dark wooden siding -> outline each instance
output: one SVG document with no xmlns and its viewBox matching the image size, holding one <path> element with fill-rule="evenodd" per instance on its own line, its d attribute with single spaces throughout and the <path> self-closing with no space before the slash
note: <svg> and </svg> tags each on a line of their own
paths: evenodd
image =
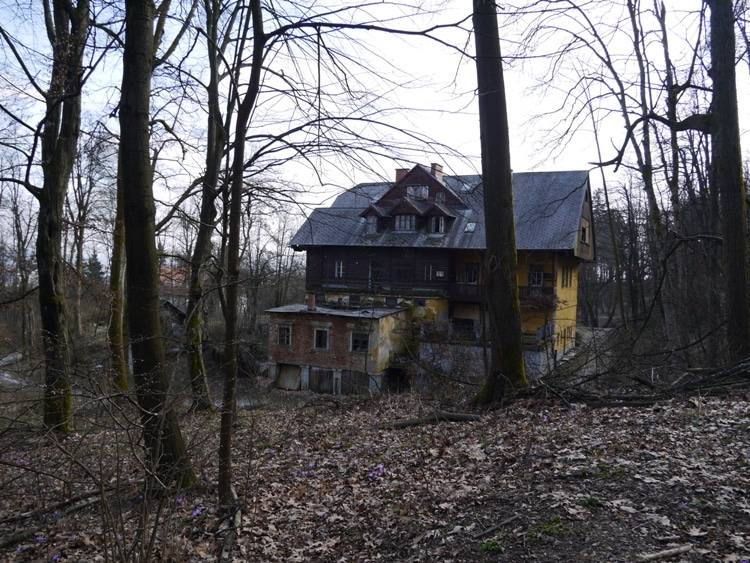
<svg viewBox="0 0 750 563">
<path fill-rule="evenodd" d="M 411 294 L 416 289 L 424 290 L 425 295 L 447 294 L 449 280 L 452 274 L 451 251 L 426 249 L 341 247 L 325 247 L 308 249 L 307 286 L 308 291 L 345 291 L 357 293 L 386 293 L 398 294 L 408 290 Z M 341 278 L 336 276 L 336 262 L 343 262 L 344 274 Z M 438 272 L 443 272 L 443 277 L 438 277 Z"/>
</svg>

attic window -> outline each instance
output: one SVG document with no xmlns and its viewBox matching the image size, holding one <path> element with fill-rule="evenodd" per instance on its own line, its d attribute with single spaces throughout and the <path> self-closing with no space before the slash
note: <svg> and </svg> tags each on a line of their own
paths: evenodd
<svg viewBox="0 0 750 563">
<path fill-rule="evenodd" d="M 590 235 L 590 224 L 588 220 L 581 218 L 581 228 L 580 235 L 581 235 L 580 239 L 581 243 L 589 245 L 590 241 L 589 242 Z"/>
<path fill-rule="evenodd" d="M 443 192 L 437 192 L 435 195 L 435 201 L 440 204 L 445 203 L 445 193 Z"/>
<path fill-rule="evenodd" d="M 438 216 L 430 218 L 430 231 L 433 233 L 445 233 L 446 219 L 444 216 Z"/>
<path fill-rule="evenodd" d="M 476 222 L 468 222 L 465 227 L 465 233 L 474 233 L 475 231 L 476 226 Z"/>
<path fill-rule="evenodd" d="M 412 198 L 419 199 L 427 199 L 429 192 L 428 187 L 423 185 L 416 185 L 414 186 L 407 186 L 407 196 Z"/>
<path fill-rule="evenodd" d="M 374 215 L 367 215 L 366 218 L 366 231 L 365 229 L 366 234 L 377 234 L 377 217 Z"/>
<path fill-rule="evenodd" d="M 395 231 L 414 231 L 416 228 L 416 215 L 395 215 Z"/>
</svg>

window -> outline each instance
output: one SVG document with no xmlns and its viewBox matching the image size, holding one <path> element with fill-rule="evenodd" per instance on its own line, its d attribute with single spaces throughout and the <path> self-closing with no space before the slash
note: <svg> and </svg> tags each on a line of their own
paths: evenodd
<svg viewBox="0 0 750 563">
<path fill-rule="evenodd" d="M 337 260 L 336 262 L 335 260 L 334 271 L 334 277 L 337 278 L 343 278 L 345 273 L 345 264 L 343 260 Z"/>
<path fill-rule="evenodd" d="M 475 262 L 470 262 L 465 264 L 465 273 L 466 283 L 473 284 L 477 284 L 479 280 L 479 263 Z"/>
<path fill-rule="evenodd" d="M 561 284 L 563 288 L 572 287 L 573 270 L 573 266 L 563 266 L 562 273 L 562 280 Z"/>
<path fill-rule="evenodd" d="M 407 196 L 412 198 L 419 199 L 427 199 L 429 191 L 427 186 L 419 185 L 414 186 L 407 186 Z"/>
<path fill-rule="evenodd" d="M 317 350 L 328 350 L 329 346 L 329 329 L 325 328 L 316 328 L 314 334 L 314 348 Z"/>
<path fill-rule="evenodd" d="M 287 347 L 291 346 L 292 341 L 291 326 L 278 326 L 278 345 L 281 346 Z"/>
<path fill-rule="evenodd" d="M 435 199 L 436 203 L 442 204 L 445 203 L 445 193 L 443 192 L 437 192 L 435 195 Z"/>
<path fill-rule="evenodd" d="M 350 340 L 351 344 L 350 348 L 351 352 L 363 352 L 365 353 L 369 351 L 369 334 L 362 332 L 352 332 Z"/>
<path fill-rule="evenodd" d="M 544 268 L 543 264 L 529 264 L 528 279 L 528 285 L 534 287 L 539 287 L 543 285 L 544 277 Z"/>
<path fill-rule="evenodd" d="M 473 233 L 475 232 L 476 224 L 475 222 L 468 222 L 465 227 L 465 233 Z"/>
<path fill-rule="evenodd" d="M 380 281 L 382 270 L 382 264 L 377 261 L 371 261 L 369 264 L 368 281 L 369 289 L 377 289 L 380 285 Z"/>
<path fill-rule="evenodd" d="M 400 231 L 411 231 L 415 230 L 416 226 L 416 215 L 396 215 L 395 220 L 395 230 Z"/>
<path fill-rule="evenodd" d="M 590 225 L 588 220 L 581 218 L 581 235 L 580 239 L 581 243 L 585 244 L 589 244 L 590 234 Z"/>
<path fill-rule="evenodd" d="M 377 234 L 377 216 L 373 215 L 367 215 L 366 218 L 366 234 Z"/>
<path fill-rule="evenodd" d="M 430 221 L 430 229 L 432 233 L 445 233 L 445 216 L 440 216 L 438 217 L 432 217 Z"/>
<path fill-rule="evenodd" d="M 444 280 L 446 276 L 445 270 L 439 269 L 436 265 L 432 264 L 425 264 L 425 271 L 424 278 L 426 281 L 437 280 Z"/>
</svg>

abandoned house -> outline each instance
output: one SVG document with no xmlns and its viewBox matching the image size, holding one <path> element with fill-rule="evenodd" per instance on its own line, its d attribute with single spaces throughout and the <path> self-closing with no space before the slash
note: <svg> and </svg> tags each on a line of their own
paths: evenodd
<svg viewBox="0 0 750 563">
<path fill-rule="evenodd" d="M 293 249 L 307 252 L 306 279 L 307 302 L 269 309 L 269 372 L 282 388 L 346 394 L 362 387 L 376 391 L 388 382 L 390 374 L 399 373 L 415 354 L 407 339 L 418 325 L 418 339 L 434 339 L 436 334 L 464 346 L 481 344 L 488 322 L 484 317 L 482 268 L 485 237 L 481 176 L 445 176 L 439 164 L 397 170 L 395 182 L 359 184 L 338 196 L 330 207 L 315 209 L 291 241 Z M 588 171 L 514 173 L 513 179 L 515 226 L 518 257 L 518 278 L 527 368 L 532 375 L 540 375 L 575 344 L 577 302 L 578 264 L 595 258 Z"/>
</svg>

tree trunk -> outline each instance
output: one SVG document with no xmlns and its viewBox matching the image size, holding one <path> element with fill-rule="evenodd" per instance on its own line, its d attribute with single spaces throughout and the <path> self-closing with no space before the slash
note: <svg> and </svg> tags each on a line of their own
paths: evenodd
<svg viewBox="0 0 750 563">
<path fill-rule="evenodd" d="M 42 335 L 45 359 L 44 425 L 63 433 L 71 430 L 72 401 L 70 375 L 70 357 L 64 283 L 64 264 L 61 249 L 61 241 L 64 199 L 75 159 L 81 119 L 81 82 L 83 53 L 89 24 L 89 9 L 87 0 L 80 0 L 74 8 L 62 1 L 52 2 L 52 19 L 47 21 L 48 35 L 52 44 L 53 59 L 49 90 L 46 96 L 46 112 L 41 138 L 43 189 L 35 193 L 39 202 L 39 209 L 36 248 Z"/>
<path fill-rule="evenodd" d="M 743 177 L 736 84 L 734 14 L 732 0 L 706 0 L 710 8 L 711 51 L 713 90 L 713 110 L 715 118 L 715 127 L 713 139 L 713 160 L 723 222 L 724 244 L 723 255 L 727 305 L 727 331 L 730 359 L 734 362 L 750 357 L 750 304 L 748 294 L 748 267 L 747 258 L 748 230 L 746 212 L 745 188 Z"/>
<path fill-rule="evenodd" d="M 129 373 L 124 334 L 125 306 L 125 289 L 124 284 L 126 263 L 124 263 L 125 247 L 124 204 L 124 187 L 120 177 L 118 177 L 116 199 L 117 197 L 113 237 L 113 242 L 109 284 L 110 296 L 110 313 L 108 331 L 108 338 L 113 384 L 118 391 L 126 393 L 129 389 Z"/>
<path fill-rule="evenodd" d="M 134 379 L 146 446 L 151 456 L 151 466 L 164 484 L 175 482 L 182 487 L 189 487 L 197 480 L 187 453 L 174 408 L 169 399 L 164 350 L 159 317 L 159 302 L 158 265 L 155 236 L 155 208 L 152 189 L 153 171 L 150 160 L 149 102 L 154 54 L 154 8 L 151 0 L 125 0 L 126 16 L 120 112 L 121 147 L 120 152 L 120 174 L 124 187 L 126 254 L 127 313 L 132 343 Z"/>
<path fill-rule="evenodd" d="M 494 0 L 474 0 L 473 18 L 475 39 L 479 106 L 486 241 L 486 250 L 484 264 L 485 292 L 489 315 L 491 335 L 491 359 L 486 381 L 476 400 L 479 404 L 488 404 L 528 384 L 525 373 L 517 280 L 517 257 L 514 222 L 508 122 L 496 9 Z"/>
<path fill-rule="evenodd" d="M 252 69 L 246 94 L 238 108 L 237 120 L 235 128 L 234 151 L 232 166 L 229 223 L 228 258 L 227 263 L 228 277 L 226 291 L 225 372 L 225 383 L 221 410 L 219 460 L 219 500 L 222 505 L 228 506 L 234 501 L 231 493 L 233 424 L 236 405 L 238 309 L 238 294 L 242 196 L 242 189 L 244 181 L 244 169 L 245 139 L 250 116 L 259 92 L 263 50 L 265 41 L 260 0 L 250 0 L 250 16 L 252 20 L 253 44 Z"/>
<path fill-rule="evenodd" d="M 219 59 L 218 24 L 221 8 L 215 0 L 205 0 L 206 20 L 207 48 L 210 78 L 207 89 L 208 97 L 208 118 L 206 168 L 202 186 L 200 221 L 197 238 L 191 259 L 191 272 L 187 313 L 187 336 L 189 373 L 193 398 L 193 409 L 208 409 L 212 406 L 203 354 L 202 340 L 203 334 L 203 318 L 201 312 L 201 307 L 203 296 L 202 269 L 210 254 L 211 246 L 211 239 L 216 223 L 216 201 L 220 169 L 226 137 L 220 110 L 219 81 Z"/>
</svg>

